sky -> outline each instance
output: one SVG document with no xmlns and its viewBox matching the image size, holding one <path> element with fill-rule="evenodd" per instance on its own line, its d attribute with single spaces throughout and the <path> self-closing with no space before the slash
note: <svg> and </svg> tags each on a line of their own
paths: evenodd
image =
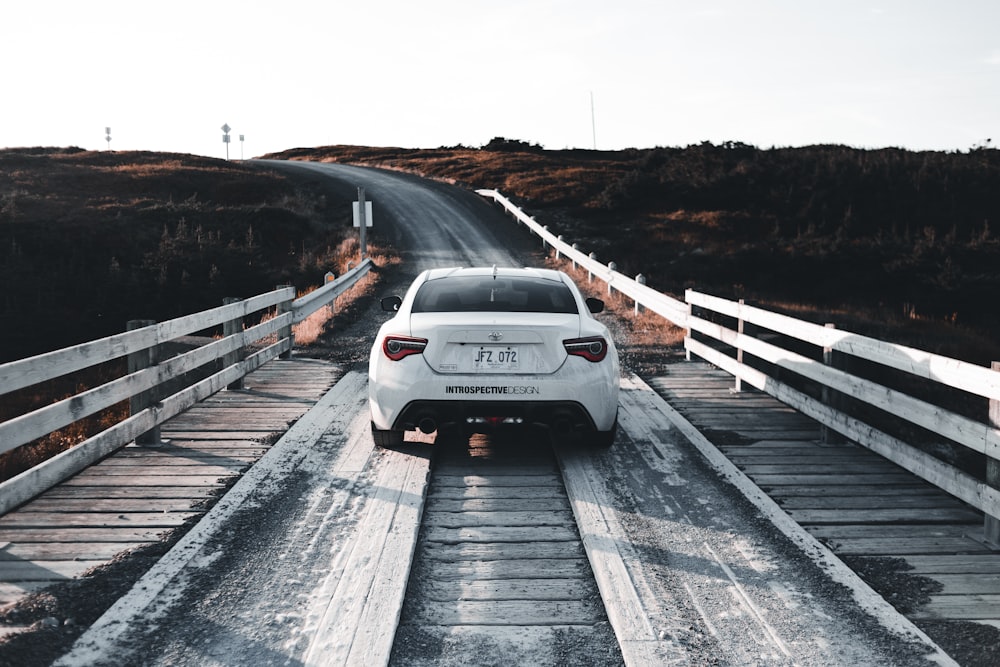
<svg viewBox="0 0 1000 667">
<path fill-rule="evenodd" d="M 250 157 L 290 148 L 345 144 L 423 148 L 484 145 L 497 136 L 555 148 L 623 149 L 737 141 L 761 147 L 838 143 L 861 148 L 900 147 L 916 150 L 967 150 L 1000 139 L 1000 3 L 996 0 L 366 0 L 169 0 L 35 0 L 4 3 L 0 11 L 0 147 L 71 146 L 106 151 L 105 127 L 111 127 L 111 150 L 171 151 L 226 158 L 221 126 L 231 126 L 230 158 Z"/>
</svg>

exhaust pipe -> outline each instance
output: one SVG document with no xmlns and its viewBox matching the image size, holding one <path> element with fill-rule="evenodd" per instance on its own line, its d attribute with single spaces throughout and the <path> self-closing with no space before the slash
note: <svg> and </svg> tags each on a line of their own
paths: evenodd
<svg viewBox="0 0 1000 667">
<path fill-rule="evenodd" d="M 430 434 L 437 430 L 437 424 L 435 419 L 430 416 L 426 416 L 419 419 L 417 426 L 420 431 L 426 434 Z"/>
<path fill-rule="evenodd" d="M 551 428 L 556 435 L 564 437 L 571 435 L 575 429 L 572 420 L 567 416 L 558 416 L 553 420 Z"/>
</svg>

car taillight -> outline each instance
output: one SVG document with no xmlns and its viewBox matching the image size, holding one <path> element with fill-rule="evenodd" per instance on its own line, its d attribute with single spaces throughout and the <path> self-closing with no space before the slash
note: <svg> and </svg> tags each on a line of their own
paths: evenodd
<svg viewBox="0 0 1000 667">
<path fill-rule="evenodd" d="M 384 337 L 382 348 L 385 355 L 390 359 L 394 361 L 400 360 L 407 356 L 422 353 L 427 344 L 427 340 L 422 338 L 416 338 L 394 335 Z"/>
<path fill-rule="evenodd" d="M 572 339 L 563 341 L 564 346 L 568 354 L 576 356 L 580 356 L 592 362 L 599 362 L 607 356 L 608 346 L 604 338 L 600 337 L 589 337 L 585 338 Z"/>
</svg>

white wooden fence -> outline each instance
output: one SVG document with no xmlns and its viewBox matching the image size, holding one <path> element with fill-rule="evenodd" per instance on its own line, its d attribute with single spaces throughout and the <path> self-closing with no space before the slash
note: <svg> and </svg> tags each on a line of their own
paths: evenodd
<svg viewBox="0 0 1000 667">
<path fill-rule="evenodd" d="M 1000 363 L 988 368 L 813 323 L 690 290 L 682 301 L 662 294 L 614 270 L 557 237 L 495 190 L 478 190 L 479 195 L 495 200 L 557 253 L 606 282 L 609 290 L 614 289 L 687 331 L 685 350 L 734 375 L 738 391 L 743 382 L 771 395 L 845 437 L 872 450 L 985 513 L 985 540 L 1000 545 L 1000 422 Z M 834 354 L 848 355 L 903 374 L 986 399 L 982 419 L 973 419 L 829 364 Z M 985 455 L 986 467 L 978 476 L 944 461 L 839 408 L 843 395 L 925 429 L 945 441 Z M 800 341 L 818 352 L 813 358 L 778 345 L 780 340 Z M 820 391 L 808 392 L 781 379 L 783 373 L 807 382 Z M 754 325 L 757 335 L 745 333 L 746 324 Z M 728 318 L 732 326 L 717 323 Z"/>
<path fill-rule="evenodd" d="M 130 417 L 0 485 L 0 515 L 127 444 L 152 434 L 157 441 L 159 425 L 221 389 L 238 384 L 244 376 L 280 355 L 289 355 L 293 346 L 291 326 L 333 301 L 371 270 L 371 259 L 365 259 L 356 267 L 318 289 L 296 300 L 294 287 L 282 287 L 271 292 L 158 324 L 154 323 L 91 342 L 0 365 L 0 401 L 3 395 L 120 358 L 129 357 L 129 374 L 13 419 L 0 423 L 0 453 L 8 452 L 128 399 L 132 407 Z M 220 328 L 224 328 L 224 337 L 160 362 L 156 351 L 163 345 L 193 333 Z M 167 382 L 220 361 L 222 368 L 170 396 L 160 396 L 159 388 Z M 244 329 L 243 320 L 254 315 L 261 322 Z M 274 317 L 260 317 L 267 312 Z"/>
</svg>

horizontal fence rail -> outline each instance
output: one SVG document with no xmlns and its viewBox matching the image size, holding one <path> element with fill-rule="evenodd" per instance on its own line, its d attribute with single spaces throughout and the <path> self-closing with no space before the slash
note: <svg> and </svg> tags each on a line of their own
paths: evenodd
<svg viewBox="0 0 1000 667">
<path fill-rule="evenodd" d="M 226 387 L 239 386 L 243 377 L 276 357 L 289 354 L 294 344 L 291 327 L 336 299 L 370 271 L 373 262 L 367 258 L 340 277 L 295 300 L 296 290 L 289 286 L 243 300 L 231 300 L 222 306 L 160 323 L 153 323 L 119 334 L 29 358 L 0 365 L 0 397 L 118 359 L 129 358 L 130 371 L 126 375 L 0 423 L 0 454 L 6 453 L 125 401 L 130 401 L 130 416 L 0 485 L 0 515 L 131 442 L 152 436 L 158 442 L 158 426 L 200 401 Z M 157 352 L 166 344 L 199 332 L 215 330 L 223 327 L 223 337 L 160 361 Z M 160 396 L 160 387 L 199 370 L 203 376 L 170 395 Z M 134 368 L 134 359 L 145 354 L 153 363 Z M 257 318 L 260 322 L 244 327 L 246 318 Z"/>
<path fill-rule="evenodd" d="M 478 194 L 496 202 L 560 256 L 580 266 L 635 302 L 688 332 L 684 344 L 686 350 L 736 377 L 735 392 L 744 382 L 771 395 L 819 422 L 822 426 L 872 450 L 985 513 L 985 540 L 1000 545 L 1000 434 L 1000 363 L 988 368 L 823 325 L 814 324 L 752 306 L 688 290 L 683 301 L 664 295 L 596 260 L 554 234 L 495 190 L 477 190 Z M 881 383 L 776 343 L 781 337 L 806 345 L 827 360 L 838 354 L 889 369 L 897 375 L 917 378 L 947 391 L 956 390 L 990 401 L 979 421 Z M 938 458 L 844 409 L 842 396 L 919 427 L 949 444 L 986 456 L 986 474 L 974 474 Z M 745 332 L 746 324 L 761 330 L 756 336 Z M 789 374 L 798 380 L 793 384 L 778 377 Z M 729 317 L 732 327 L 718 322 Z"/>
</svg>

